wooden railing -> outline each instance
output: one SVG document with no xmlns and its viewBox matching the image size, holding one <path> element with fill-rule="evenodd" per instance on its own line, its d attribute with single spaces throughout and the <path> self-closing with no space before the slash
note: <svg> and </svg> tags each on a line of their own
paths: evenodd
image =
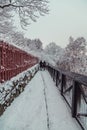
<svg viewBox="0 0 87 130">
<path fill-rule="evenodd" d="M 82 75 L 75 73 L 61 70 L 53 66 L 49 65 L 48 64 L 47 68 L 55 83 L 59 90 L 61 94 L 64 98 L 70 108 L 72 117 L 76 119 L 80 125 L 83 130 L 87 130 L 87 76 Z"/>
</svg>

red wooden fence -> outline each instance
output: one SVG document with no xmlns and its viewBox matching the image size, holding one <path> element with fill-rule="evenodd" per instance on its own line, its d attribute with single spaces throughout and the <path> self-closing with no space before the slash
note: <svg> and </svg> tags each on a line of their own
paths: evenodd
<svg viewBox="0 0 87 130">
<path fill-rule="evenodd" d="M 14 76 L 15 76 L 21 72 L 29 68 L 37 63 L 38 63 L 38 58 L 33 56 L 30 54 L 29 54 L 26 52 L 14 46 L 9 44 L 2 41 L 0 41 L 0 81 L 1 83 L 8 80 Z"/>
</svg>

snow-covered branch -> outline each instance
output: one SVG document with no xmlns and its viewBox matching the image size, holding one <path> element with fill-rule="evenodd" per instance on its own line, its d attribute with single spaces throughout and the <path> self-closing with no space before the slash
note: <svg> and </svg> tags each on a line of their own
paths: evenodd
<svg viewBox="0 0 87 130">
<path fill-rule="evenodd" d="M 36 22 L 36 19 L 41 15 L 47 14 L 49 10 L 48 9 L 48 5 L 47 7 L 48 3 L 48 0 L 0 0 L 0 14 L 4 9 L 8 9 L 6 10 L 11 14 L 12 11 L 16 12 L 19 16 L 21 25 L 22 27 L 26 26 L 30 23 L 29 21 L 30 19 L 35 22 Z"/>
</svg>

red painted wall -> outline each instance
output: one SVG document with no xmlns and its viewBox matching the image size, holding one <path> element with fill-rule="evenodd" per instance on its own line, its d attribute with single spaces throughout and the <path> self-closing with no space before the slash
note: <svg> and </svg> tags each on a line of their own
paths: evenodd
<svg viewBox="0 0 87 130">
<path fill-rule="evenodd" d="M 29 54 L 26 52 L 14 46 L 9 44 L 2 41 L 0 41 L 0 81 L 1 83 L 8 80 L 14 76 L 15 76 L 21 72 L 29 68 L 38 63 L 38 58 L 33 56 L 30 54 Z"/>
</svg>

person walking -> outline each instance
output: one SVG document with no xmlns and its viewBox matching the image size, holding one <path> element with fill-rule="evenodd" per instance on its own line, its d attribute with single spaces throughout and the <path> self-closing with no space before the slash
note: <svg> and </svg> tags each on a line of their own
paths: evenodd
<svg viewBox="0 0 87 130">
<path fill-rule="evenodd" d="M 45 71 L 46 67 L 46 62 L 44 60 L 43 64 L 43 68 Z"/>
<path fill-rule="evenodd" d="M 41 60 L 39 64 L 40 64 L 40 70 L 42 70 L 43 66 L 43 64 Z"/>
</svg>

